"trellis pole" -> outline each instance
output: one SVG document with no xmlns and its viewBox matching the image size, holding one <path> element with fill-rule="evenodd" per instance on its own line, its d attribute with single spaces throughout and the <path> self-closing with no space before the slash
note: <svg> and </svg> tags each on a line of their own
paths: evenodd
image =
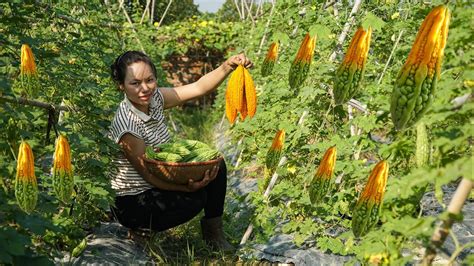
<svg viewBox="0 0 474 266">
<path fill-rule="evenodd" d="M 437 249 L 442 246 L 451 228 L 455 221 L 454 217 L 459 215 L 473 187 L 474 182 L 464 177 L 459 184 L 448 206 L 447 211 L 449 216 L 442 221 L 442 222 L 432 235 L 431 240 L 430 246 L 426 249 L 422 264 L 423 265 L 431 265 L 437 253 Z"/>
<path fill-rule="evenodd" d="M 274 186 L 275 185 L 279 175 L 276 171 L 273 174 L 271 179 L 263 195 L 264 199 L 268 198 L 269 195 Z M 244 245 L 250 236 L 253 231 L 253 225 L 254 224 L 250 223 L 245 232 L 240 242 L 240 245 Z M 304 122 L 304 119 L 309 112 L 305 110 L 300 117 L 297 124 L 301 127 Z M 277 168 L 282 166 L 286 163 L 287 159 L 287 157 L 286 156 L 282 156 L 279 161 Z"/>
</svg>

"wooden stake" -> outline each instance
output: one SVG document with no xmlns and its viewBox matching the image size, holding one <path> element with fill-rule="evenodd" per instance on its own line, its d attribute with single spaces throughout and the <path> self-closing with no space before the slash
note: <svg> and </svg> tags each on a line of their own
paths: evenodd
<svg viewBox="0 0 474 266">
<path fill-rule="evenodd" d="M 149 0 L 147 0 L 144 10 L 144 11 L 141 18 L 140 23 L 141 24 L 142 24 L 145 17 L 148 12 L 149 14 L 149 8 L 151 1 Z"/>
<path fill-rule="evenodd" d="M 403 33 L 403 30 L 400 30 L 399 34 L 388 59 L 380 76 L 378 81 L 377 84 L 380 84 L 384 75 L 387 69 L 392 57 L 401 38 Z"/>
<path fill-rule="evenodd" d="M 440 226 L 436 229 L 431 238 L 431 245 L 426 249 L 423 260 L 422 265 L 431 265 L 437 253 L 437 249 L 441 247 L 449 233 L 449 229 L 450 230 L 455 221 L 451 216 L 443 220 Z M 448 213 L 454 216 L 459 215 L 465 202 L 469 195 L 469 194 L 473 187 L 473 181 L 466 178 L 463 178 L 459 184 L 453 196 L 447 209 Z"/>
<path fill-rule="evenodd" d="M 150 20 L 150 24 L 153 24 L 154 16 L 155 4 L 155 0 L 152 0 L 151 13 Z"/>
<path fill-rule="evenodd" d="M 237 0 L 235 0 L 233 1 L 236 8 L 239 14 L 240 19 L 243 20 L 243 16 L 238 4 Z"/>
<path fill-rule="evenodd" d="M 278 178 L 278 175 L 275 170 L 275 173 L 273 174 L 269 184 L 266 189 L 263 196 L 265 199 L 268 198 L 269 194 L 273 187 L 275 185 Z M 239 245 L 244 245 L 250 236 L 253 231 L 253 225 L 254 224 L 250 223 L 245 232 L 241 240 Z M 285 164 L 287 160 L 286 156 L 282 156 L 280 160 L 277 167 L 280 167 Z"/>
<path fill-rule="evenodd" d="M 171 4 L 172 4 L 173 0 L 170 0 L 159 22 L 158 28 L 159 27 L 160 27 L 162 23 L 162 22 L 164 19 L 169 9 Z"/>
<path fill-rule="evenodd" d="M 126 18 L 131 27 L 131 28 L 135 35 L 137 41 L 140 47 L 142 52 L 145 53 L 145 51 L 138 34 L 135 29 L 134 25 L 129 16 L 124 6 L 122 4 L 121 7 Z"/>
<path fill-rule="evenodd" d="M 266 24 L 262 38 L 260 42 L 258 51 L 257 52 L 257 56 L 259 56 L 260 55 L 263 44 L 265 41 L 269 26 L 273 16 L 274 6 L 275 8 L 275 4 L 272 0 L 272 6 L 269 17 Z"/>
<path fill-rule="evenodd" d="M 3 101 L 17 104 L 33 106 L 50 110 L 51 109 L 62 111 L 77 111 L 77 110 L 70 106 L 62 105 L 56 105 L 49 103 L 42 102 L 25 98 L 21 97 L 15 97 L 3 95 L 0 95 L 0 101 Z"/>
<path fill-rule="evenodd" d="M 344 41 L 346 37 L 351 25 L 354 21 L 355 19 L 355 15 L 358 11 L 361 5 L 362 0 L 355 0 L 354 3 L 353 7 L 345 24 L 342 32 L 338 39 L 338 42 L 335 49 L 331 55 L 330 57 L 330 61 L 334 61 L 336 57 L 338 50 L 341 48 Z"/>
<path fill-rule="evenodd" d="M 278 178 L 278 175 L 276 171 L 275 171 L 263 195 L 264 199 L 268 198 L 269 195 Z M 253 225 L 254 224 L 250 223 L 245 232 L 243 236 L 239 245 L 244 245 L 250 236 L 253 230 Z M 300 117 L 297 124 L 300 126 L 304 123 L 304 119 L 309 112 L 309 111 L 305 110 Z M 287 156 L 282 156 L 279 161 L 277 168 L 280 167 L 285 164 L 287 160 Z"/>
</svg>

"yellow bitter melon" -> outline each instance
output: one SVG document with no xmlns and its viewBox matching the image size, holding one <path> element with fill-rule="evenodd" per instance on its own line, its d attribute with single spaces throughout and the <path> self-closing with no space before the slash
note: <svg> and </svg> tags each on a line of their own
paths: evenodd
<svg viewBox="0 0 474 266">
<path fill-rule="evenodd" d="M 26 141 L 22 141 L 20 145 L 19 151 L 17 159 L 17 169 L 15 183 L 15 194 L 19 207 L 27 213 L 31 213 L 35 208 L 37 203 L 38 193 L 37 179 L 36 178 L 34 168 L 34 158 L 32 150 L 30 146 Z"/>
<path fill-rule="evenodd" d="M 422 167 L 426 165 L 429 161 L 430 153 L 428 134 L 426 127 L 427 126 L 423 123 L 421 122 L 417 124 L 416 129 L 417 134 L 416 137 L 416 150 L 415 155 L 416 163 L 417 167 Z"/>
<path fill-rule="evenodd" d="M 447 39 L 448 29 L 450 18 L 450 11 L 446 6 L 442 5 L 436 7 L 427 15 L 420 28 L 407 60 L 399 73 L 395 83 L 391 98 L 391 106 L 390 108 L 392 120 L 397 130 L 401 130 L 415 124 L 426 112 L 432 103 L 437 84 L 441 71 L 442 60 Z"/>
<path fill-rule="evenodd" d="M 232 73 L 229 79 L 227 87 L 225 96 L 226 104 L 226 115 L 230 123 L 233 124 L 236 120 L 238 114 L 239 112 L 242 120 L 244 120 L 247 116 L 252 117 L 255 115 L 256 109 L 257 99 L 255 86 L 252 78 L 248 70 L 241 65 L 239 65 Z"/>
<path fill-rule="evenodd" d="M 74 179 L 72 166 L 71 159 L 71 153 L 69 144 L 66 137 L 61 135 L 56 139 L 55 151 L 53 161 L 52 175 L 53 187 L 55 193 L 58 199 L 64 203 L 69 203 L 72 197 L 74 190 Z"/>
<path fill-rule="evenodd" d="M 350 44 L 343 61 L 336 72 L 333 92 L 336 104 L 341 104 L 345 103 L 353 97 L 358 91 L 363 81 L 367 56 L 369 50 L 372 30 L 369 26 L 367 30 L 365 30 L 361 27 L 358 28 Z"/>
<path fill-rule="evenodd" d="M 363 190 L 356 204 L 352 217 L 352 231 L 356 237 L 362 236 L 368 233 L 374 225 L 378 222 L 387 181 L 389 168 L 387 163 L 384 159 L 375 166 L 370 175 L 366 185 Z"/>
</svg>

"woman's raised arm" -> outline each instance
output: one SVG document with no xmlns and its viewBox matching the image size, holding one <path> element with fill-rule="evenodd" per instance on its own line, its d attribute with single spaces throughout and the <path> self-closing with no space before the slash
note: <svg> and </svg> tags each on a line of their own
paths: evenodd
<svg viewBox="0 0 474 266">
<path fill-rule="evenodd" d="M 159 88 L 164 98 L 164 107 L 165 109 L 184 104 L 185 102 L 204 95 L 216 89 L 225 79 L 238 65 L 242 65 L 247 68 L 252 67 L 252 62 L 243 54 L 238 54 L 227 59 L 224 63 L 214 70 L 208 73 L 195 82 L 187 85 L 173 88 Z"/>
<path fill-rule="evenodd" d="M 206 171 L 204 178 L 200 181 L 195 182 L 191 182 L 187 185 L 180 185 L 168 182 L 167 182 L 152 175 L 148 170 L 143 159 L 145 155 L 145 150 L 146 146 L 144 141 L 132 135 L 132 134 L 127 133 L 122 136 L 119 142 L 120 147 L 121 146 L 125 156 L 136 170 L 142 176 L 144 180 L 156 187 L 165 190 L 175 191 L 192 192 L 204 187 L 211 181 L 215 178 L 218 170 L 217 166 L 212 172 Z"/>
</svg>

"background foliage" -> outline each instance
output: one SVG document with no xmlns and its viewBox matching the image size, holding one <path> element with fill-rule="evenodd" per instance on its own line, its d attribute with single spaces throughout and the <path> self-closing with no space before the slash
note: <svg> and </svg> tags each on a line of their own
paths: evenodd
<svg viewBox="0 0 474 266">
<path fill-rule="evenodd" d="M 457 97 L 473 95 L 473 79 L 472 44 L 469 40 L 472 11 L 471 5 L 466 3 L 451 4 L 452 18 L 441 78 L 435 100 L 429 112 L 422 120 L 428 125 L 431 154 L 430 164 L 417 170 L 414 159 L 416 132 L 414 128 L 395 133 L 389 114 L 389 101 L 395 78 L 407 57 L 421 22 L 431 9 L 439 3 L 400 3 L 391 1 L 364 3 L 355 18 L 355 24 L 370 25 L 374 28 L 368 59 L 364 84 L 356 99 L 367 105 L 368 114 L 356 111 L 352 120 L 348 119 L 347 106 L 334 107 L 329 92 L 333 85 L 334 74 L 356 28 L 352 27 L 335 61 L 328 60 L 351 10 L 349 5 L 337 6 L 339 16 L 334 16 L 334 7 L 323 9 L 321 4 L 297 4 L 293 1 L 278 1 L 267 29 L 267 19 L 259 20 L 255 26 L 249 25 L 245 36 L 237 46 L 237 50 L 242 49 L 258 64 L 252 73 L 258 90 L 258 112 L 252 120 L 237 124 L 230 129 L 235 140 L 243 140 L 242 167 L 263 166 L 266 153 L 277 130 L 286 130 L 285 154 L 289 162 L 278 170 L 280 180 L 266 201 L 259 192 L 249 196 L 256 215 L 253 222 L 257 227 L 257 239 L 264 242 L 276 232 L 293 233 L 295 244 L 315 245 L 321 249 L 344 255 L 354 255 L 358 261 L 367 261 L 373 256 L 380 256 L 386 263 L 401 264 L 412 260 L 418 251 L 414 248 L 426 244 L 433 231 L 436 218 L 421 216 L 420 200 L 424 192 L 434 190 L 438 200 L 442 199 L 441 186 L 456 181 L 461 177 L 472 178 L 472 144 L 473 102 L 469 100 L 461 106 L 455 106 L 452 101 Z M 381 220 L 375 230 L 360 239 L 355 239 L 350 229 L 352 210 L 372 168 L 381 158 L 389 161 L 390 171 Z M 310 203 L 307 188 L 325 151 L 335 144 L 338 150 L 335 175 L 341 179 L 322 205 L 315 206 Z M 317 35 L 316 51 L 308 79 L 298 91 L 289 91 L 288 72 L 301 40 L 307 31 Z M 281 44 L 279 59 L 271 76 L 262 78 L 258 67 L 270 43 L 278 39 Z M 384 68 L 396 39 L 402 29 L 402 37 L 385 72 Z M 305 110 L 309 112 L 302 125 L 296 125 Z M 350 135 L 351 124 L 359 129 L 361 134 Z M 224 99 L 222 94 L 216 106 L 223 109 Z M 256 177 L 263 177 L 263 171 L 253 171 Z M 267 34 L 263 47 L 259 45 L 265 33 Z"/>
</svg>

